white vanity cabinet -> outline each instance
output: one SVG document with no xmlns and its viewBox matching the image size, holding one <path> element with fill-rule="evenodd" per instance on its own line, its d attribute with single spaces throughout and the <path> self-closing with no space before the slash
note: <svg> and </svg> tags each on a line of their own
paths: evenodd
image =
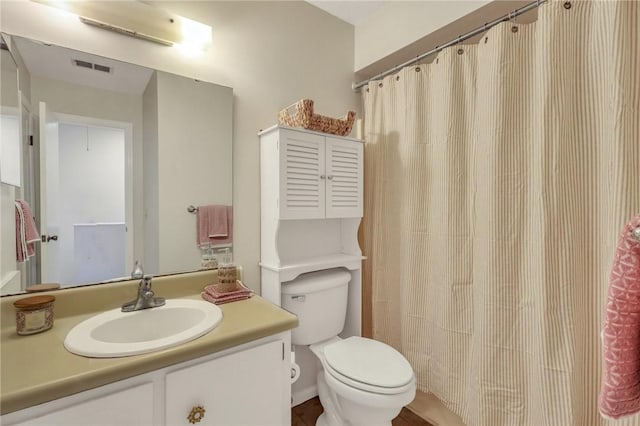
<svg viewBox="0 0 640 426">
<path fill-rule="evenodd" d="M 201 421 L 194 423 L 210 426 L 256 425 L 265 426 L 269 425 L 278 426 L 290 424 L 290 358 L 289 354 L 290 332 L 285 332 L 214 354 L 168 367 L 2 416 L 0 423 L 4 425 L 62 425 L 67 426 L 110 425 L 152 426 L 163 425 L 191 425 L 188 418 L 193 410 L 202 407 L 205 413 L 199 415 L 194 411 L 193 419 Z"/>
<path fill-rule="evenodd" d="M 361 141 L 349 138 L 337 137 L 295 129 L 277 127 L 261 133 L 261 173 L 262 189 L 274 194 L 268 199 L 278 211 L 278 215 L 280 220 L 295 219 L 356 218 L 362 217 L 363 205 L 363 169 L 362 165 L 363 145 Z M 270 189 L 265 189 L 264 184 L 270 185 Z"/>
</svg>

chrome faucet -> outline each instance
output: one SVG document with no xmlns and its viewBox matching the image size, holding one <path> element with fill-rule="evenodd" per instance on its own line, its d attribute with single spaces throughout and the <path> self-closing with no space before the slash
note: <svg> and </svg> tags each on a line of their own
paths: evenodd
<svg viewBox="0 0 640 426">
<path fill-rule="evenodd" d="M 123 312 L 129 312 L 161 306 L 165 304 L 165 298 L 161 297 L 155 297 L 154 293 L 151 287 L 152 275 L 145 275 L 138 285 L 138 294 L 136 300 L 123 304 L 121 310 Z"/>
</svg>

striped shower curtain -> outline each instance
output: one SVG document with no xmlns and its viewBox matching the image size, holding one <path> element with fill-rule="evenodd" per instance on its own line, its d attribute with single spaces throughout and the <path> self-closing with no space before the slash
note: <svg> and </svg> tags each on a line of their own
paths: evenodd
<svg viewBox="0 0 640 426">
<path fill-rule="evenodd" d="M 600 333 L 609 273 L 621 227 L 640 210 L 640 2 L 631 1 L 551 1 L 539 7 L 537 22 L 527 25 L 501 24 L 488 31 L 477 45 L 462 45 L 443 50 L 431 64 L 410 67 L 362 89 L 365 115 L 365 215 L 363 222 L 364 281 L 372 290 L 373 337 L 393 345 L 407 357 L 416 372 L 419 390 L 432 393 L 469 425 L 506 426 L 524 425 L 575 426 L 608 424 L 598 413 L 597 402 L 601 371 Z M 615 424 L 640 425 L 640 415 Z"/>
</svg>

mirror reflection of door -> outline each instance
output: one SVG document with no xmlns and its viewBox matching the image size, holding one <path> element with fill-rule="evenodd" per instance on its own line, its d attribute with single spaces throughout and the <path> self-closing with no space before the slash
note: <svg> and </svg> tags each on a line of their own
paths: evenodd
<svg viewBox="0 0 640 426">
<path fill-rule="evenodd" d="M 88 118 L 58 114 L 47 110 L 46 104 L 41 103 L 40 117 L 41 121 L 41 231 L 43 235 L 42 254 L 42 282 L 59 282 L 65 286 L 96 282 L 125 276 L 128 269 L 127 254 L 133 250 L 127 243 L 133 241 L 127 237 L 127 192 L 126 188 L 127 140 L 130 136 L 130 125 Z"/>
</svg>

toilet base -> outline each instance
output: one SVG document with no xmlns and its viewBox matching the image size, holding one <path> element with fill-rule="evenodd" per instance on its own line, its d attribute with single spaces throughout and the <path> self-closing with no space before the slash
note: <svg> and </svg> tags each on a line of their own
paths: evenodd
<svg viewBox="0 0 640 426">
<path fill-rule="evenodd" d="M 315 426 L 333 426 L 329 424 L 327 420 L 326 414 L 323 412 L 318 418 L 315 424 Z"/>
<path fill-rule="evenodd" d="M 399 414 L 401 407 L 394 409 L 384 409 L 362 406 L 352 401 L 346 401 L 340 396 L 330 390 L 327 384 L 324 371 L 321 369 L 317 377 L 319 398 L 324 411 L 316 421 L 316 426 L 392 426 L 391 421 L 378 421 L 380 417 L 389 419 L 394 418 Z M 377 415 L 369 416 L 373 412 L 377 412 Z"/>
<path fill-rule="evenodd" d="M 328 418 L 325 414 L 324 411 L 318 418 L 315 425 L 318 426 L 359 426 L 352 423 L 342 423 L 338 425 L 329 423 Z M 392 426 L 392 422 L 385 422 L 385 423 L 373 425 L 369 423 L 366 424 L 361 426 Z"/>
</svg>

